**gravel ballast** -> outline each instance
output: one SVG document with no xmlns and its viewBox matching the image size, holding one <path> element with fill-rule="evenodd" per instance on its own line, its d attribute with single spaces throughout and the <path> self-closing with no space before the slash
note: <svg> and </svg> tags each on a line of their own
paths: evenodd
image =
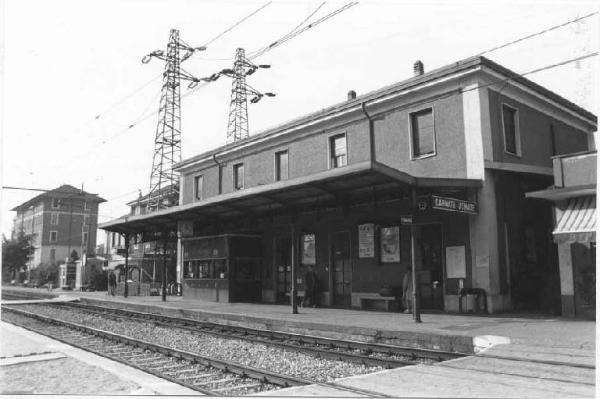
<svg viewBox="0 0 600 399">
<path fill-rule="evenodd" d="M 319 382 L 330 382 L 338 378 L 370 373 L 382 370 L 379 366 L 365 366 L 360 364 L 334 360 L 316 358 L 312 356 L 283 349 L 236 339 L 229 339 L 172 328 L 166 328 L 155 323 L 146 321 L 132 321 L 116 316 L 99 315 L 71 308 L 67 309 L 42 305 L 20 305 L 19 308 L 29 312 L 90 327 L 107 331 L 179 350 L 196 353 L 202 356 L 233 362 L 242 365 Z"/>
</svg>

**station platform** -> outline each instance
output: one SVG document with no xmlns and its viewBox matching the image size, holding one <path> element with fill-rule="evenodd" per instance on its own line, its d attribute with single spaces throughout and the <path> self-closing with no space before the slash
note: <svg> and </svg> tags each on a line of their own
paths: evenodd
<svg viewBox="0 0 600 399">
<path fill-rule="evenodd" d="M 262 304 L 232 303 L 215 303 L 169 295 L 164 303 L 159 296 L 130 297 L 108 296 L 106 292 L 75 292 L 55 290 L 51 293 L 38 289 L 3 287 L 7 291 L 30 291 L 46 298 L 60 294 L 65 299 L 79 298 L 82 302 L 93 303 L 101 302 L 110 306 L 229 324 L 331 337 L 453 351 L 477 355 L 441 363 L 434 366 L 413 366 L 343 379 L 344 384 L 365 389 L 375 389 L 384 396 L 471 397 L 594 397 L 596 383 L 595 322 L 537 315 L 504 314 L 500 315 L 446 314 L 422 314 L 422 323 L 414 323 L 411 314 L 331 308 L 299 308 L 299 314 L 292 314 L 290 306 Z M 347 392 L 335 392 L 326 387 L 308 386 L 274 392 L 274 396 L 346 396 Z"/>
<path fill-rule="evenodd" d="M 283 305 L 210 302 L 178 296 L 168 296 L 165 302 L 158 296 L 110 296 L 105 292 L 82 292 L 55 290 L 51 292 L 42 289 L 2 287 L 3 291 L 30 292 L 44 298 L 51 298 L 60 295 L 70 299 L 78 298 L 87 303 L 101 302 L 117 307 L 129 308 L 149 312 L 245 326 L 326 336 L 441 350 L 475 353 L 498 344 L 529 345 L 595 351 L 595 321 L 533 315 L 501 314 L 493 315 L 465 314 L 425 313 L 421 315 L 422 323 L 414 323 L 411 314 L 360 310 L 327 308 L 298 308 L 299 314 L 293 314 L 290 306 Z"/>
</svg>

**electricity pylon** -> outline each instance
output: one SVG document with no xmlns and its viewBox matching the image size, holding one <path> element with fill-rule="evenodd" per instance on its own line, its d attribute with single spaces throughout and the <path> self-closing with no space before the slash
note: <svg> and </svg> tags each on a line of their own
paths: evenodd
<svg viewBox="0 0 600 399">
<path fill-rule="evenodd" d="M 154 57 L 165 61 L 165 69 L 163 75 L 163 80 L 155 139 L 153 162 L 151 172 L 147 206 L 147 212 L 152 212 L 178 204 L 179 196 L 179 183 L 172 166 L 181 160 L 181 108 L 180 83 L 181 79 L 192 81 L 198 80 L 181 68 L 181 63 L 188 59 L 195 51 L 204 51 L 205 47 L 191 47 L 180 39 L 178 30 L 171 29 L 166 53 L 161 50 L 153 51 L 142 59 L 142 63 L 147 63 Z M 185 51 L 180 58 L 180 50 Z"/>
<path fill-rule="evenodd" d="M 247 84 L 246 77 L 252 74 L 259 68 L 269 68 L 269 65 L 255 65 L 245 57 L 245 52 L 243 48 L 237 48 L 236 53 L 235 60 L 233 69 L 225 69 L 219 73 L 233 78 L 231 96 L 230 109 L 227 133 L 227 143 L 233 142 L 245 139 L 249 137 L 249 131 L 247 105 L 247 101 L 248 95 L 252 95 L 250 102 L 255 103 L 259 101 L 264 96 L 272 97 L 276 95 L 272 93 L 261 93 L 256 90 Z"/>
</svg>

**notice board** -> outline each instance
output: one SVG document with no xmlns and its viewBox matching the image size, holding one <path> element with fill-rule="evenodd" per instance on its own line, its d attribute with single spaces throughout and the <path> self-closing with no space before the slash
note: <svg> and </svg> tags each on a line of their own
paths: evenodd
<svg viewBox="0 0 600 399">
<path fill-rule="evenodd" d="M 446 266 L 447 278 L 466 278 L 466 266 L 465 245 L 461 246 L 452 246 L 446 247 Z"/>
<path fill-rule="evenodd" d="M 359 253 L 359 258 L 371 258 L 375 256 L 375 241 L 374 224 L 363 224 L 358 226 L 358 233 L 359 237 L 358 241 Z"/>
</svg>

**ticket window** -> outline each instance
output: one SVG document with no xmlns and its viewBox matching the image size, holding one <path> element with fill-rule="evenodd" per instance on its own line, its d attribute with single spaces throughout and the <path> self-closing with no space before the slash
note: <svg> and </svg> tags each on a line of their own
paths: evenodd
<svg viewBox="0 0 600 399">
<path fill-rule="evenodd" d="M 225 259 L 212 259 L 210 260 L 196 260 L 184 262 L 184 278 L 191 279 L 223 279 L 227 277 L 227 268 Z"/>
</svg>

